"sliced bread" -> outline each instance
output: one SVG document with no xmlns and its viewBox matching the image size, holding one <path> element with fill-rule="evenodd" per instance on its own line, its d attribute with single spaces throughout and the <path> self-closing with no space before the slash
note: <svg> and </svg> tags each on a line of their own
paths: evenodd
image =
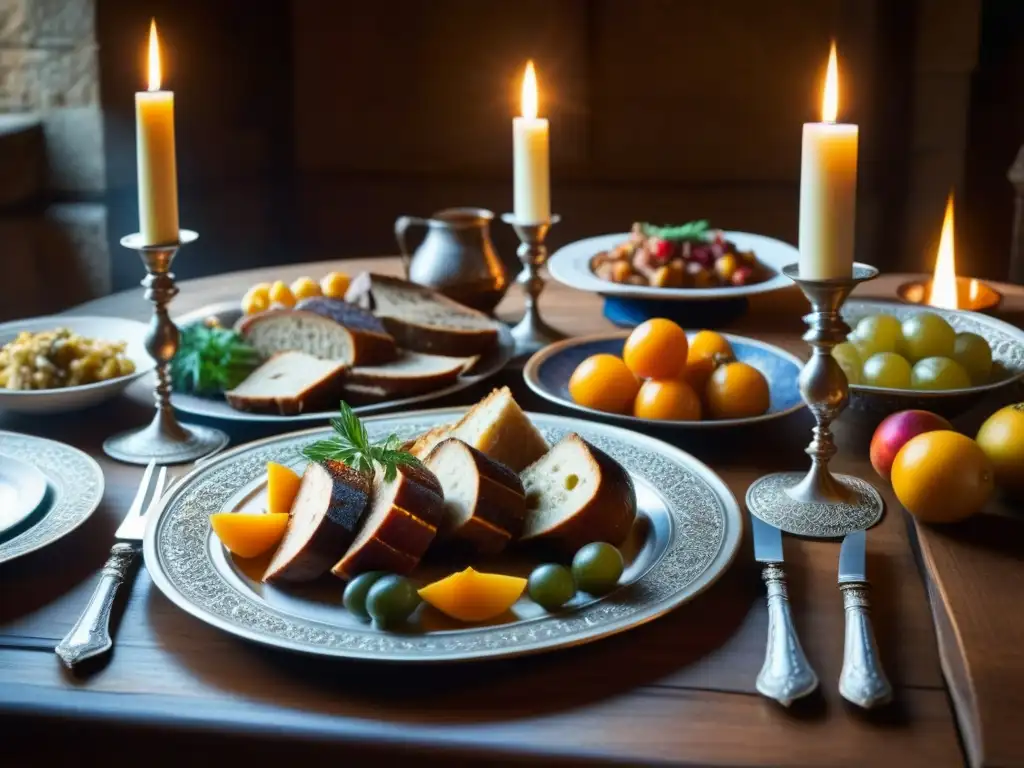
<svg viewBox="0 0 1024 768">
<path fill-rule="evenodd" d="M 409 396 L 437 390 L 454 383 L 468 366 L 475 362 L 476 358 L 456 358 L 402 351 L 396 360 L 376 366 L 363 367 L 359 366 L 349 369 L 344 387 L 360 394 L 378 394 L 382 397 Z"/>
<path fill-rule="evenodd" d="M 510 390 L 507 386 L 492 391 L 488 396 L 475 405 L 452 428 L 435 428 L 418 439 L 410 451 L 419 458 L 424 459 L 436 445 L 447 437 L 457 438 L 516 472 L 520 472 L 547 452 L 549 448 L 547 442 L 514 400 Z"/>
<path fill-rule="evenodd" d="M 527 514 L 522 541 L 540 540 L 552 543 L 571 555 L 587 543 L 598 541 L 619 545 L 627 538 L 636 515 L 636 493 L 630 477 L 620 465 L 605 453 L 573 432 L 564 437 L 545 455 L 520 474 L 526 492 Z"/>
<path fill-rule="evenodd" d="M 349 366 L 378 364 L 393 360 L 397 355 L 395 340 L 385 332 L 346 327 L 331 317 L 305 309 L 275 309 L 243 317 L 236 326 L 237 331 L 264 356 L 284 351 L 300 351 L 325 360 L 339 360 Z"/>
<path fill-rule="evenodd" d="M 225 398 L 229 405 L 238 410 L 263 413 L 278 413 L 282 415 L 293 415 L 318 409 L 335 407 L 343 394 L 342 388 L 346 367 L 343 362 L 321 359 L 305 353 L 292 351 L 275 354 L 256 369 L 234 389 L 225 392 Z"/>
<path fill-rule="evenodd" d="M 429 288 L 396 278 L 364 272 L 353 280 L 345 299 L 373 312 L 401 347 L 414 351 L 458 357 L 463 356 L 482 355 L 498 347 L 498 322 L 483 313 L 465 306 Z"/>
</svg>

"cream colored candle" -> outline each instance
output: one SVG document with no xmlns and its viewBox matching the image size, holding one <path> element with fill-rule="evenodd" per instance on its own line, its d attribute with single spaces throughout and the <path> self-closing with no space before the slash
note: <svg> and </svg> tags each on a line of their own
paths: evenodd
<svg viewBox="0 0 1024 768">
<path fill-rule="evenodd" d="M 527 63 L 522 87 L 521 104 L 522 116 L 514 118 L 513 131 L 514 191 L 514 214 L 517 220 L 530 223 L 545 221 L 550 218 L 549 149 L 548 120 L 538 117 L 538 90 L 533 61 Z"/>
<path fill-rule="evenodd" d="M 151 245 L 177 242 L 179 238 L 179 224 L 174 125 L 174 97 L 172 91 L 160 91 L 161 73 L 158 38 L 154 20 L 150 27 L 149 45 L 148 90 L 135 94 L 136 116 L 137 161 L 140 230 L 144 244 Z"/>
<path fill-rule="evenodd" d="M 832 44 L 823 98 L 822 123 L 807 123 L 803 127 L 801 171 L 799 229 L 799 273 L 803 279 L 828 279 L 853 275 L 858 142 L 858 125 L 836 123 L 838 108 L 838 77 L 835 45 Z"/>
</svg>

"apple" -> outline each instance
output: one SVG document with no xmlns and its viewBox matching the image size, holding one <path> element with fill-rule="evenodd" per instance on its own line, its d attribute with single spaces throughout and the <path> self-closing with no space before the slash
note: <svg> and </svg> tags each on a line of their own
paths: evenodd
<svg viewBox="0 0 1024 768">
<path fill-rule="evenodd" d="M 870 445 L 870 460 L 873 467 L 880 476 L 889 480 L 893 463 L 901 448 L 909 441 L 918 435 L 935 430 L 953 430 L 952 425 L 944 418 L 926 410 L 906 410 L 889 415 L 878 426 L 873 435 Z"/>
</svg>

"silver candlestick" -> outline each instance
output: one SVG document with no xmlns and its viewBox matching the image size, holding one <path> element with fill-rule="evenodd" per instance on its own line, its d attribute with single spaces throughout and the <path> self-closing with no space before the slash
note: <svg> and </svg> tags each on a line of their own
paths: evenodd
<svg viewBox="0 0 1024 768">
<path fill-rule="evenodd" d="M 526 295 L 525 302 L 526 311 L 524 317 L 511 331 L 516 343 L 516 356 L 530 354 L 551 343 L 564 339 L 565 335 L 550 327 L 539 315 L 538 298 L 544 287 L 545 282 L 539 271 L 546 262 L 548 254 L 544 241 L 550 228 L 561 220 L 558 215 L 553 215 L 545 222 L 521 222 L 512 214 L 504 214 L 501 219 L 512 226 L 520 240 L 521 244 L 517 250 L 517 255 L 523 265 L 523 269 L 517 279 L 524 289 Z"/>
<path fill-rule="evenodd" d="M 160 245 L 145 245 L 140 232 L 122 238 L 121 245 L 139 253 L 147 272 L 142 284 L 146 288 L 145 297 L 155 305 L 146 340 L 147 351 L 156 362 L 155 414 L 148 426 L 111 436 L 103 444 L 104 451 L 114 459 L 132 464 L 148 464 L 151 460 L 160 465 L 185 463 L 217 451 L 228 443 L 228 436 L 222 431 L 205 426 L 181 424 L 177 421 L 170 402 L 171 390 L 170 364 L 178 349 L 180 332 L 168 314 L 168 304 L 178 292 L 170 268 L 179 248 L 197 239 L 198 233 L 181 229 L 178 242 Z"/>
<path fill-rule="evenodd" d="M 876 278 L 878 270 L 868 265 L 857 263 L 850 277 L 824 280 L 810 280 L 801 278 L 796 264 L 783 267 L 783 273 L 799 285 L 811 304 L 813 312 L 804 318 L 811 328 L 803 337 L 813 348 L 813 354 L 801 371 L 799 381 L 801 394 L 815 418 L 814 436 L 806 450 L 812 462 L 808 473 L 786 472 L 770 474 L 755 481 L 748 490 L 746 500 L 751 514 L 792 534 L 826 538 L 841 537 L 852 531 L 868 528 L 880 519 L 884 508 L 882 500 L 875 488 L 861 478 L 831 473 L 827 464 L 837 452 L 830 426 L 848 404 L 848 384 L 845 374 L 830 352 L 836 344 L 845 340 L 851 328 L 840 317 L 840 309 L 857 284 Z"/>
</svg>

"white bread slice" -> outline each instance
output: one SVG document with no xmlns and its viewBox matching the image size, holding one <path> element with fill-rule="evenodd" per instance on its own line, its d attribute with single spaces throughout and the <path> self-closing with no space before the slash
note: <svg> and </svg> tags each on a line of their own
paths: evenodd
<svg viewBox="0 0 1024 768">
<path fill-rule="evenodd" d="M 573 432 L 564 437 L 544 456 L 521 473 L 527 501 L 527 518 L 521 541 L 548 541 L 571 555 L 587 543 L 598 541 L 619 545 L 627 538 L 636 515 L 636 494 L 631 479 L 624 469 L 609 456 Z"/>
<path fill-rule="evenodd" d="M 386 333 L 345 327 L 332 318 L 317 312 L 300 309 L 276 309 L 243 317 L 236 326 L 237 331 L 264 356 L 285 351 L 301 351 L 325 360 L 339 360 L 350 366 L 384 363 L 395 358 L 397 351 L 394 339 Z"/>
<path fill-rule="evenodd" d="M 255 370 L 235 388 L 224 393 L 229 405 L 238 410 L 254 412 L 275 412 L 284 415 L 292 415 L 327 407 L 335 407 L 341 398 L 343 378 L 346 370 L 345 364 L 339 361 L 323 360 L 305 353 L 292 351 L 277 353 Z"/>
<path fill-rule="evenodd" d="M 436 445 L 447 437 L 454 437 L 477 449 L 492 459 L 507 466 L 517 473 L 545 454 L 549 448 L 547 442 L 514 400 L 510 390 L 507 386 L 492 391 L 489 395 L 475 405 L 451 428 L 435 428 L 419 438 L 410 451 L 419 458 L 424 459 Z"/>
<path fill-rule="evenodd" d="M 346 377 L 345 387 L 361 394 L 377 393 L 382 397 L 415 395 L 436 390 L 453 383 L 477 358 L 455 358 L 402 351 L 396 360 L 376 366 L 350 368 Z"/>
<path fill-rule="evenodd" d="M 353 280 L 346 295 L 346 300 L 371 311 L 382 320 L 386 329 L 403 348 L 421 352 L 459 357 L 486 354 L 498 345 L 498 322 L 483 313 L 465 306 L 429 288 L 396 278 L 370 273 L 362 273 Z"/>
</svg>

